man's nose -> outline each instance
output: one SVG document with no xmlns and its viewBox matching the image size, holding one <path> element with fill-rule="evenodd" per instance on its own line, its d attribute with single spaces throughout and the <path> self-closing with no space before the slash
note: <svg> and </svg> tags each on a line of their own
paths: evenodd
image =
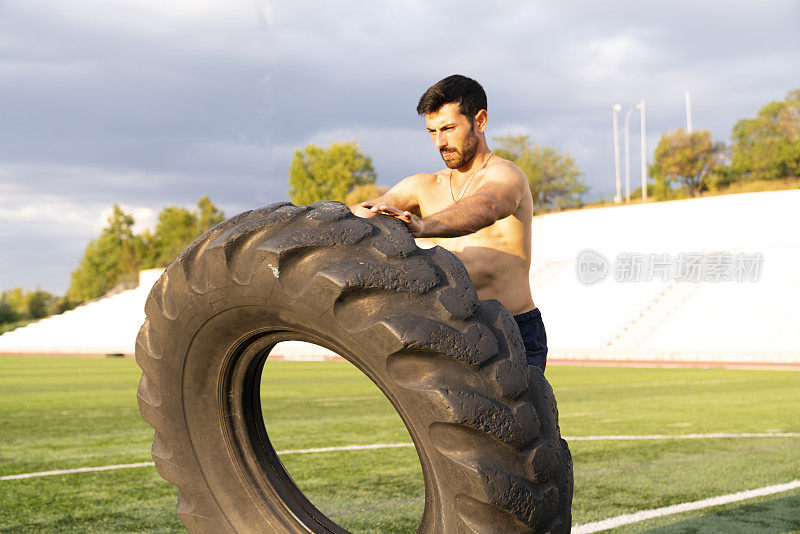
<svg viewBox="0 0 800 534">
<path fill-rule="evenodd" d="M 434 134 L 434 142 L 437 148 L 441 149 L 443 147 L 447 145 L 446 135 L 442 132 L 438 132 Z"/>
</svg>

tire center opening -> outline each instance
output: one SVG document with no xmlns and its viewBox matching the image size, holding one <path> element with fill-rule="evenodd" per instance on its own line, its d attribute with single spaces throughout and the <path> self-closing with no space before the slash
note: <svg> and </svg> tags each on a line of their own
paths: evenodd
<svg viewBox="0 0 800 534">
<path fill-rule="evenodd" d="M 406 426 L 389 400 L 371 379 L 347 360 L 318 345 L 297 341 L 279 342 L 270 350 L 261 370 L 258 396 L 264 433 L 291 481 L 317 510 L 338 526 L 350 532 L 415 532 L 420 525 L 425 503 L 425 489 L 420 461 Z"/>
</svg>

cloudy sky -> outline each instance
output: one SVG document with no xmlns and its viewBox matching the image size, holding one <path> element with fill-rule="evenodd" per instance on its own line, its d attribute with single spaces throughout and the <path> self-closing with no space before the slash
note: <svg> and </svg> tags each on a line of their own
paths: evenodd
<svg viewBox="0 0 800 534">
<path fill-rule="evenodd" d="M 118 203 L 135 215 L 139 228 L 152 226 L 159 210 L 168 203 L 191 207 L 205 193 L 229 214 L 287 198 L 287 170 L 294 148 L 354 139 L 373 160 L 381 184 L 390 185 L 408 174 L 443 166 L 413 108 L 423 90 L 441 78 L 455 72 L 472 76 L 484 85 L 489 97 L 489 136 L 518 133 L 573 155 L 590 187 L 586 200 L 612 195 L 614 184 L 611 107 L 617 101 L 627 109 L 644 96 L 647 104 L 647 140 L 650 159 L 661 133 L 684 125 L 684 90 L 691 90 L 694 128 L 710 129 L 717 140 L 727 140 L 733 123 L 800 86 L 800 4 L 797 0 L 628 2 L 569 1 L 461 2 L 321 2 L 277 0 L 210 1 L 206 0 L 3 0 L 0 4 L 0 290 L 19 285 L 62 293 L 88 241 L 99 233 L 112 204 Z M 631 115 L 632 181 L 639 181 L 639 113 Z"/>
</svg>

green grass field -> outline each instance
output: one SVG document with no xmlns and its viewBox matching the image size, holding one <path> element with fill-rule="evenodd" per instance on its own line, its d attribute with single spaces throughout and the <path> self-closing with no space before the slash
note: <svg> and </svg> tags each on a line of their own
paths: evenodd
<svg viewBox="0 0 800 534">
<path fill-rule="evenodd" d="M 564 436 L 776 432 L 800 432 L 800 372 L 576 367 L 549 367 L 547 376 L 555 388 Z M 0 475 L 150 461 L 151 430 L 140 418 L 135 398 L 140 371 L 131 359 L 26 358 L 0 357 Z M 651 509 L 800 479 L 800 437 L 623 441 L 571 441 L 575 467 L 574 524 L 582 524 L 637 511 Z M 175 513 L 177 491 L 150 467 L 0 481 L 0 532 L 181 532 L 183 528 Z M 263 402 L 268 431 L 278 450 L 379 443 L 402 443 L 411 441 L 398 416 L 377 389 L 347 363 L 268 362 L 265 372 Z M 422 511 L 424 494 L 419 464 L 413 447 L 284 455 L 281 460 L 310 499 L 338 523 L 354 532 L 414 532 Z M 698 533 L 705 532 L 800 532 L 800 489 L 774 495 L 628 525 L 612 532 Z"/>
</svg>

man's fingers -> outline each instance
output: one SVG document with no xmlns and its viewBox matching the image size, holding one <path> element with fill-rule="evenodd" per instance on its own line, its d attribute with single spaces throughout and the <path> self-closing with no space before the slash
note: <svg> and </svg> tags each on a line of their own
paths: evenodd
<svg viewBox="0 0 800 534">
<path fill-rule="evenodd" d="M 407 223 L 412 220 L 412 216 L 410 212 L 402 210 L 388 204 L 381 204 L 373 203 L 369 201 L 364 201 L 360 205 L 375 213 L 381 213 L 393 216 Z"/>
<path fill-rule="evenodd" d="M 384 213 L 397 216 L 401 214 L 402 212 L 396 208 L 392 206 L 384 204 L 381 204 L 377 206 L 378 210 Z"/>
</svg>

